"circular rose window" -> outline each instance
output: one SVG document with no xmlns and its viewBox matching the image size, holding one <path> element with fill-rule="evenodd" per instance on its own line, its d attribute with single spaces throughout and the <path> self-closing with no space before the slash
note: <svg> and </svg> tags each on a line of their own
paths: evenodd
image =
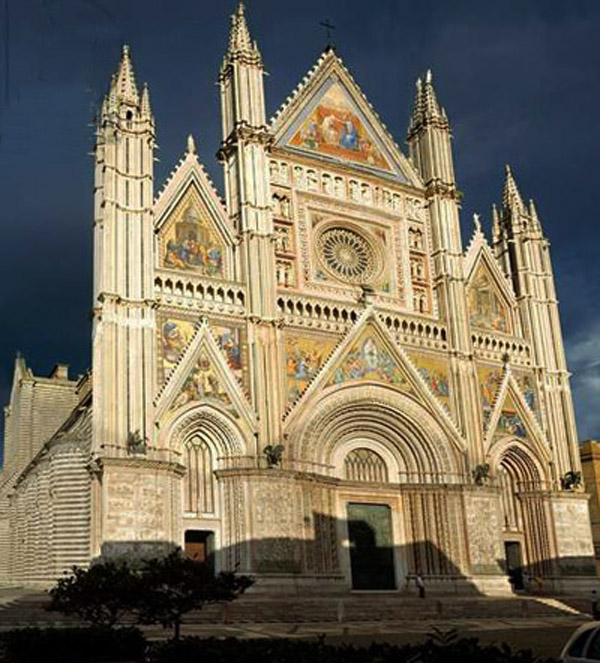
<svg viewBox="0 0 600 663">
<path fill-rule="evenodd" d="M 335 278 L 354 284 L 365 284 L 373 280 L 376 270 L 375 250 L 367 239 L 357 232 L 347 228 L 331 227 L 321 233 L 318 242 L 319 255 L 324 266 Z"/>
</svg>

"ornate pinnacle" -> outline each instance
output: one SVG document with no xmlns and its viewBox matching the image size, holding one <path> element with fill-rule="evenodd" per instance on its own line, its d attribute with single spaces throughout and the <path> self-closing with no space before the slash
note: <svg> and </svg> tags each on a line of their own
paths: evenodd
<svg viewBox="0 0 600 663">
<path fill-rule="evenodd" d="M 244 56 L 260 62 L 261 58 L 256 42 L 252 41 L 245 14 L 245 7 L 243 2 L 240 2 L 235 12 L 231 17 L 231 23 L 228 49 L 226 59 L 232 59 L 240 56 Z"/>
<path fill-rule="evenodd" d="M 121 61 L 116 76 L 113 80 L 113 85 L 118 101 L 128 103 L 135 105 L 139 105 L 139 97 L 132 63 L 130 55 L 130 50 L 128 45 L 123 45 Z"/>
<path fill-rule="evenodd" d="M 513 176 L 510 166 L 507 164 L 505 167 L 505 180 L 503 192 L 502 202 L 505 209 L 516 207 L 519 212 L 525 211 L 525 207 L 521 196 Z"/>
<path fill-rule="evenodd" d="M 424 79 L 418 78 L 416 82 L 416 93 L 415 102 L 410 124 L 409 132 L 415 130 L 419 125 L 432 120 L 438 120 L 447 123 L 447 117 L 444 111 L 439 104 L 433 85 L 433 76 L 430 68 L 426 73 Z"/>
</svg>

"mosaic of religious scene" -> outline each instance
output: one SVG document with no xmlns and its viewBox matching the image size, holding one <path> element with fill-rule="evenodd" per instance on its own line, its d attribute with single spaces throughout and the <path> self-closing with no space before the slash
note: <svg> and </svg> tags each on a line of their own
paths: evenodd
<svg viewBox="0 0 600 663">
<path fill-rule="evenodd" d="M 520 438 L 527 438 L 527 432 L 524 424 L 516 409 L 514 402 L 511 396 L 509 395 L 504 402 L 495 433 L 497 435 L 513 435 Z"/>
<path fill-rule="evenodd" d="M 448 411 L 450 408 L 450 387 L 447 363 L 426 355 L 409 353 L 409 357 L 431 390 L 442 403 Z"/>
<path fill-rule="evenodd" d="M 515 377 L 524 397 L 524 399 L 531 410 L 536 411 L 537 409 L 537 404 L 533 376 L 525 374 Z"/>
<path fill-rule="evenodd" d="M 298 336 L 288 335 L 285 340 L 287 399 L 288 405 L 292 404 L 304 391 L 308 385 L 317 374 L 336 344 L 336 340 L 329 338 L 320 338 L 309 336 Z"/>
<path fill-rule="evenodd" d="M 480 264 L 467 293 L 469 317 L 472 326 L 508 333 L 509 329 L 507 309 L 497 292 L 486 269 Z"/>
<path fill-rule="evenodd" d="M 167 319 L 162 324 L 162 340 L 161 338 L 163 365 L 165 376 L 175 366 L 194 334 L 195 326 L 191 321 L 179 319 Z M 228 365 L 241 384 L 243 377 L 243 367 L 241 329 L 235 327 L 231 328 L 217 325 L 211 327 L 211 331 L 218 345 L 225 355 Z"/>
<path fill-rule="evenodd" d="M 208 399 L 217 400 L 229 409 L 233 409 L 233 405 L 229 396 L 223 387 L 221 381 L 210 360 L 207 355 L 203 353 L 200 357 L 197 363 L 186 380 L 180 393 L 171 406 L 171 410 L 177 409 L 193 401 L 199 401 Z"/>
<path fill-rule="evenodd" d="M 222 246 L 216 234 L 211 227 L 210 223 L 200 212 L 197 206 L 191 200 L 177 221 L 168 230 L 165 238 L 164 263 L 165 267 L 194 271 L 207 276 L 221 276 L 223 272 L 223 251 Z"/>
<path fill-rule="evenodd" d="M 396 386 L 406 390 L 410 390 L 410 386 L 401 369 L 390 355 L 370 333 L 360 339 L 351 349 L 336 369 L 332 378 L 328 384 L 332 385 L 355 381 L 370 380 L 377 381 Z"/>
<path fill-rule="evenodd" d="M 348 95 L 340 83 L 332 83 L 292 138 L 291 145 L 332 156 L 391 171 L 389 163 L 368 133 L 364 121 L 355 111 Z"/>
<path fill-rule="evenodd" d="M 484 424 L 488 422 L 491 415 L 495 399 L 503 379 L 503 371 L 499 368 L 482 367 L 478 369 L 478 376 L 482 408 L 483 412 Z"/>
</svg>

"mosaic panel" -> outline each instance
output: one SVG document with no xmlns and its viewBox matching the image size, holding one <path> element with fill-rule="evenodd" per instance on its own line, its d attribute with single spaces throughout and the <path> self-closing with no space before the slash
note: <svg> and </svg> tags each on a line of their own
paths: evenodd
<svg viewBox="0 0 600 663">
<path fill-rule="evenodd" d="M 403 372 L 396 362 L 373 333 L 367 330 L 352 347 L 335 370 L 333 376 L 327 385 L 341 384 L 358 381 L 376 381 L 395 386 L 407 391 L 412 390 Z"/>
<path fill-rule="evenodd" d="M 227 409 L 234 410 L 233 404 L 209 358 L 206 353 L 202 353 L 194 367 L 187 378 L 179 394 L 172 404 L 170 409 L 174 410 L 194 401 L 215 400 L 226 406 Z"/>
<path fill-rule="evenodd" d="M 524 424 L 518 412 L 512 396 L 508 394 L 503 404 L 495 433 L 495 435 L 510 435 L 522 438 L 527 438 L 527 432 Z"/>
<path fill-rule="evenodd" d="M 331 79 L 315 106 L 308 113 L 290 140 L 291 145 L 308 151 L 330 156 L 389 171 L 392 170 L 389 163 L 367 128 L 367 124 L 341 84 L 334 79 Z"/>
<path fill-rule="evenodd" d="M 166 377 L 179 360 L 184 351 L 187 347 L 195 331 L 195 323 L 188 319 L 168 318 L 161 321 L 160 334 L 160 355 L 162 359 L 162 380 Z M 243 336 L 241 327 L 227 326 L 217 322 L 210 329 L 218 345 L 223 352 L 230 368 L 237 379 L 243 385 L 244 377 Z"/>
<path fill-rule="evenodd" d="M 481 403 L 483 414 L 484 423 L 486 426 L 489 421 L 495 399 L 503 379 L 503 372 L 501 368 L 493 367 L 479 367 L 477 371 L 480 393 Z"/>
<path fill-rule="evenodd" d="M 223 276 L 223 270 L 224 252 L 222 243 L 214 229 L 212 222 L 196 195 L 188 195 L 174 213 L 174 219 L 169 220 L 165 233 L 161 240 L 162 262 L 163 266 L 169 268 L 195 272 L 206 276 L 217 277 Z"/>
<path fill-rule="evenodd" d="M 472 326 L 505 333 L 510 333 L 509 319 L 507 310 L 501 298 L 484 265 L 480 264 L 467 291 L 467 298 L 469 317 Z"/>
<path fill-rule="evenodd" d="M 448 411 L 450 410 L 450 383 L 448 362 L 438 359 L 426 354 L 408 353 L 409 358 L 434 394 Z"/>
<path fill-rule="evenodd" d="M 538 405 L 536 393 L 535 380 L 533 376 L 528 374 L 520 374 L 516 376 L 516 380 L 527 404 L 532 411 L 537 412 L 538 410 Z"/>
<path fill-rule="evenodd" d="M 303 392 L 319 371 L 338 341 L 330 337 L 320 337 L 305 335 L 299 335 L 287 334 L 285 340 L 286 380 L 287 396 L 287 402 L 290 406 Z"/>
</svg>

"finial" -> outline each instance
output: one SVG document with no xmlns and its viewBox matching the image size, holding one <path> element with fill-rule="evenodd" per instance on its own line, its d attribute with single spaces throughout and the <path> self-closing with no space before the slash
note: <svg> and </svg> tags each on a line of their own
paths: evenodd
<svg viewBox="0 0 600 663">
<path fill-rule="evenodd" d="M 187 153 L 191 155 L 195 155 L 197 150 L 196 149 L 196 144 L 193 135 L 190 133 L 187 138 Z"/>
<path fill-rule="evenodd" d="M 431 69 L 428 69 L 426 73 L 426 75 L 425 79 L 426 83 L 431 84 L 432 82 L 432 78 L 433 78 Z"/>
<path fill-rule="evenodd" d="M 475 213 L 473 215 L 473 222 L 475 229 L 476 233 L 482 233 L 482 227 L 480 215 L 481 214 Z"/>
</svg>

